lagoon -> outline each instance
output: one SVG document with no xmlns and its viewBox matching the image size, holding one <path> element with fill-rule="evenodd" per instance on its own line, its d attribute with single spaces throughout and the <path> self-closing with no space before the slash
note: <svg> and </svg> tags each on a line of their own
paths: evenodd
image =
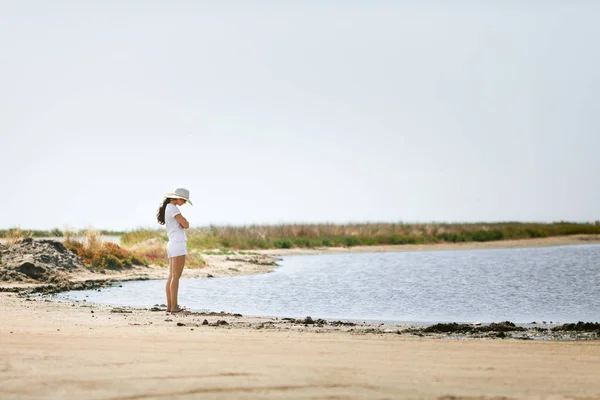
<svg viewBox="0 0 600 400">
<path fill-rule="evenodd" d="M 519 323 L 550 321 L 557 323 L 600 320 L 600 244 L 532 248 L 405 252 L 288 256 L 280 260 L 281 267 L 270 274 L 206 279 L 182 279 L 180 287 L 180 303 L 193 310 L 225 311 L 253 315 L 281 317 L 303 317 L 405 323 L 513 321 Z M 164 303 L 164 280 L 126 282 L 120 287 L 112 287 L 97 291 L 64 292 L 60 297 L 97 303 L 148 307 Z"/>
</svg>

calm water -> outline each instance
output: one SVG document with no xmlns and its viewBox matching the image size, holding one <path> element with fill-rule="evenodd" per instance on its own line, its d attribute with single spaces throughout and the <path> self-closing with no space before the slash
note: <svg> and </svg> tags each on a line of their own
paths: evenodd
<svg viewBox="0 0 600 400">
<path fill-rule="evenodd" d="M 542 248 L 351 254 L 284 257 L 276 272 L 263 275 L 207 279 L 183 279 L 180 288 L 180 303 L 194 310 L 237 312 L 248 315 L 303 317 L 404 322 L 473 321 L 487 322 L 509 320 L 514 322 L 549 321 L 559 322 L 600 321 L 600 244 Z M 68 298 L 115 305 L 150 306 L 164 303 L 164 281 L 127 282 L 120 287 L 94 291 L 68 292 Z"/>
</svg>

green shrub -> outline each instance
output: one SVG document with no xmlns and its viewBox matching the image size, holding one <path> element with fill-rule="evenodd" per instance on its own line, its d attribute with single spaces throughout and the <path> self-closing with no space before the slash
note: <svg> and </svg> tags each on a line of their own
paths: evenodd
<svg viewBox="0 0 600 400">
<path fill-rule="evenodd" d="M 466 240 L 465 235 L 461 233 L 448 233 L 444 232 L 444 233 L 438 235 L 438 238 L 446 242 L 458 243 L 459 242 L 465 242 Z"/>
<path fill-rule="evenodd" d="M 351 236 L 344 238 L 344 240 L 345 246 L 349 247 L 356 246 L 360 244 L 360 242 L 357 238 L 353 236 Z"/>
<path fill-rule="evenodd" d="M 503 232 L 499 230 L 476 230 L 467 235 L 471 236 L 469 237 L 470 241 L 483 242 L 492 241 L 503 240 L 504 236 Z"/>
<path fill-rule="evenodd" d="M 124 265 L 123 261 L 112 254 L 107 254 L 103 255 L 99 255 L 92 260 L 92 267 L 99 269 L 115 269 L 113 270 L 123 269 L 125 265 Z"/>
<path fill-rule="evenodd" d="M 292 244 L 290 240 L 288 239 L 278 239 L 273 242 L 275 248 L 284 249 L 288 249 L 292 247 Z"/>
<path fill-rule="evenodd" d="M 532 238 L 541 238 L 548 237 L 548 233 L 547 232 L 537 228 L 528 228 L 524 231 Z"/>
<path fill-rule="evenodd" d="M 310 238 L 306 237 L 302 236 L 304 237 L 297 237 L 292 239 L 294 247 L 306 248 L 315 247 L 317 247 L 313 245 L 314 243 Z"/>
</svg>

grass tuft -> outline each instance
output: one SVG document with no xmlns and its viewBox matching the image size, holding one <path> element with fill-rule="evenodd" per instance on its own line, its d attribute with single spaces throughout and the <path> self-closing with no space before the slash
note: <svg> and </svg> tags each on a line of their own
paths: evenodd
<svg viewBox="0 0 600 400">
<path fill-rule="evenodd" d="M 148 263 L 164 267 L 169 267 L 169 261 L 166 254 L 166 240 L 161 237 L 154 237 L 128 247 L 128 249 L 133 254 L 142 259 L 147 260 Z M 203 259 L 201 254 L 190 251 L 186 259 L 186 267 L 191 268 L 201 268 L 207 265 L 206 261 Z"/>
<path fill-rule="evenodd" d="M 146 229 L 138 229 L 124 234 L 120 236 L 120 243 L 125 246 L 131 246 L 137 244 L 156 238 L 164 240 L 166 242 L 168 239 L 167 235 L 165 231 L 161 231 Z"/>
<path fill-rule="evenodd" d="M 74 240 L 71 232 L 65 232 L 64 237 L 64 246 L 81 257 L 88 268 L 95 270 L 103 270 L 108 269 L 117 270 L 129 268 L 135 265 L 148 265 L 148 261 L 114 243 L 108 242 L 102 242 L 99 238 L 99 233 L 92 230 L 87 230 L 85 237 L 85 241 Z"/>
<path fill-rule="evenodd" d="M 26 238 L 34 237 L 31 231 L 25 231 L 18 228 L 11 228 L 5 231 L 2 237 L 5 241 L 6 245 L 10 248 L 22 242 Z"/>
</svg>

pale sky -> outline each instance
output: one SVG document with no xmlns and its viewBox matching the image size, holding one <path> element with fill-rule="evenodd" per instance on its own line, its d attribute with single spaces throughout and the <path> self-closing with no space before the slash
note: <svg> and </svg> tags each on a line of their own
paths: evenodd
<svg viewBox="0 0 600 400">
<path fill-rule="evenodd" d="M 526 221 L 593 221 L 600 217 L 600 1 L 413 0 L 407 1 L 8 1 L 0 0 L 0 229 L 18 226 L 24 229 L 83 228 L 128 230 L 140 227 L 157 227 L 154 214 L 165 193 L 181 186 L 189 188 L 194 205 L 181 208 L 193 226 L 224 224 L 387 221 L 391 222 Z"/>
</svg>

